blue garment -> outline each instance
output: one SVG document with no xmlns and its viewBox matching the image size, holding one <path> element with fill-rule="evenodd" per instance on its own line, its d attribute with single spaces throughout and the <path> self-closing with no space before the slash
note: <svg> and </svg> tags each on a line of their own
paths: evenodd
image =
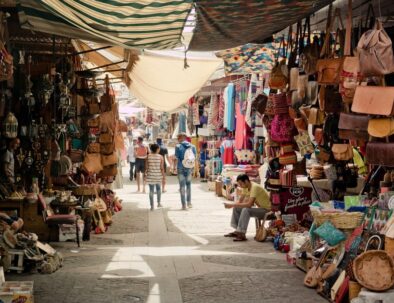
<svg viewBox="0 0 394 303">
<path fill-rule="evenodd" d="M 191 148 L 195 156 L 196 156 L 196 149 L 194 145 L 187 141 L 185 141 L 180 144 L 177 144 L 175 151 L 175 156 L 177 159 L 178 160 L 177 163 L 178 171 L 180 168 L 185 169 L 182 163 L 182 161 L 183 161 L 186 149 Z"/>
<path fill-rule="evenodd" d="M 230 131 L 234 131 L 235 129 L 235 87 L 233 83 L 229 83 L 227 87 L 228 88 L 227 93 L 228 97 L 227 102 L 228 100 L 228 106 L 226 107 L 227 111 L 225 114 L 227 115 L 227 121 L 228 121 L 227 125 L 227 129 Z"/>
<path fill-rule="evenodd" d="M 157 203 L 160 204 L 161 198 L 161 184 L 149 184 L 149 193 L 150 205 L 153 209 L 154 205 L 154 189 L 156 186 L 157 199 Z"/>
<path fill-rule="evenodd" d="M 181 202 L 183 207 L 186 207 L 186 201 L 189 206 L 191 203 L 191 187 L 192 173 L 192 169 L 185 168 L 181 167 L 183 168 L 178 168 L 178 179 L 180 187 Z"/>
<path fill-rule="evenodd" d="M 185 113 L 181 112 L 180 114 L 179 112 L 179 133 L 186 133 L 186 123 L 187 121 Z"/>
</svg>

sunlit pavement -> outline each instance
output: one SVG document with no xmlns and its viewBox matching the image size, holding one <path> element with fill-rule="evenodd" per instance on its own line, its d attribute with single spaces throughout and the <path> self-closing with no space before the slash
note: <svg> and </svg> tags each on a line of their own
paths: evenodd
<svg viewBox="0 0 394 303">
<path fill-rule="evenodd" d="M 62 269 L 51 275 L 29 274 L 8 276 L 8 280 L 35 280 L 35 303 L 60 302 L 147 302 L 174 303 L 183 302 L 194 303 L 221 302 L 225 303 L 238 302 L 326 302 L 312 290 L 305 288 L 302 283 L 303 273 L 286 263 L 284 254 L 276 253 L 273 249 L 271 243 L 258 243 L 252 240 L 255 230 L 254 221 L 250 222 L 247 242 L 236 243 L 222 235 L 232 230 L 229 225 L 231 211 L 224 209 L 221 198 L 217 198 L 214 193 L 207 190 L 207 184 L 195 181 L 192 187 L 192 196 L 193 208 L 182 212 L 176 177 L 168 177 L 168 191 L 162 195 L 163 208 L 149 211 L 149 199 L 147 194 L 137 194 L 135 182 L 126 181 L 123 190 L 117 190 L 118 195 L 123 199 L 124 210 L 114 216 L 114 222 L 106 234 L 92 235 L 90 242 L 84 242 L 79 250 L 75 243 L 50 243 L 65 255 L 65 263 Z"/>
</svg>

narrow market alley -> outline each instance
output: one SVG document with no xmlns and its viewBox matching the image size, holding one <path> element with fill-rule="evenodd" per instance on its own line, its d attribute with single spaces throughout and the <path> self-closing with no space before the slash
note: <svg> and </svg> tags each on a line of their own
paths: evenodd
<svg viewBox="0 0 394 303">
<path fill-rule="evenodd" d="M 281 302 L 326 302 L 315 291 L 304 287 L 302 283 L 304 274 L 293 266 L 287 265 L 284 254 L 275 252 L 271 243 L 258 243 L 253 240 L 255 229 L 253 220 L 249 223 L 248 242 L 236 243 L 222 236 L 231 230 L 229 223 L 231 211 L 224 209 L 221 198 L 217 198 L 213 192 L 209 192 L 206 183 L 194 182 L 192 186 L 193 208 L 186 211 L 180 211 L 177 177 L 168 177 L 168 192 L 164 194 L 162 200 L 163 208 L 150 212 L 148 195 L 136 194 L 136 184 L 127 180 L 123 189 L 117 191 L 123 202 L 124 207 L 106 234 L 91 236 L 90 242 L 83 242 L 79 250 L 74 242 L 50 243 L 64 255 L 64 267 L 50 276 L 37 274 L 9 275 L 9 280 L 34 280 L 36 303 L 104 302 L 127 303 L 135 302 L 160 303 L 190 303 Z"/>
</svg>

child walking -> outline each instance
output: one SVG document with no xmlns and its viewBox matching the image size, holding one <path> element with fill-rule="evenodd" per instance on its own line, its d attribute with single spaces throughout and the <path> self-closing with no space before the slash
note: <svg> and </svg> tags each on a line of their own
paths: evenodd
<svg viewBox="0 0 394 303">
<path fill-rule="evenodd" d="M 165 176 L 164 173 L 164 159 L 159 153 L 160 149 L 158 144 L 152 144 L 150 147 L 151 152 L 148 156 L 146 162 L 146 167 L 145 174 L 146 182 L 149 186 L 149 194 L 151 210 L 154 211 L 154 191 L 156 187 L 157 199 L 157 207 L 162 207 L 160 203 L 161 199 L 161 184 Z"/>
</svg>

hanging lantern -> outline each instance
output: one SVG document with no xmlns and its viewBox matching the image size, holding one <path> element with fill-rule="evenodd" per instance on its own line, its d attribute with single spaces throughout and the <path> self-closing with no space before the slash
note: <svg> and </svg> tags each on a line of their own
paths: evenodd
<svg viewBox="0 0 394 303">
<path fill-rule="evenodd" d="M 17 119 L 13 113 L 9 112 L 6 117 L 3 123 L 3 135 L 7 138 L 16 138 L 18 133 L 18 123 Z"/>
</svg>

